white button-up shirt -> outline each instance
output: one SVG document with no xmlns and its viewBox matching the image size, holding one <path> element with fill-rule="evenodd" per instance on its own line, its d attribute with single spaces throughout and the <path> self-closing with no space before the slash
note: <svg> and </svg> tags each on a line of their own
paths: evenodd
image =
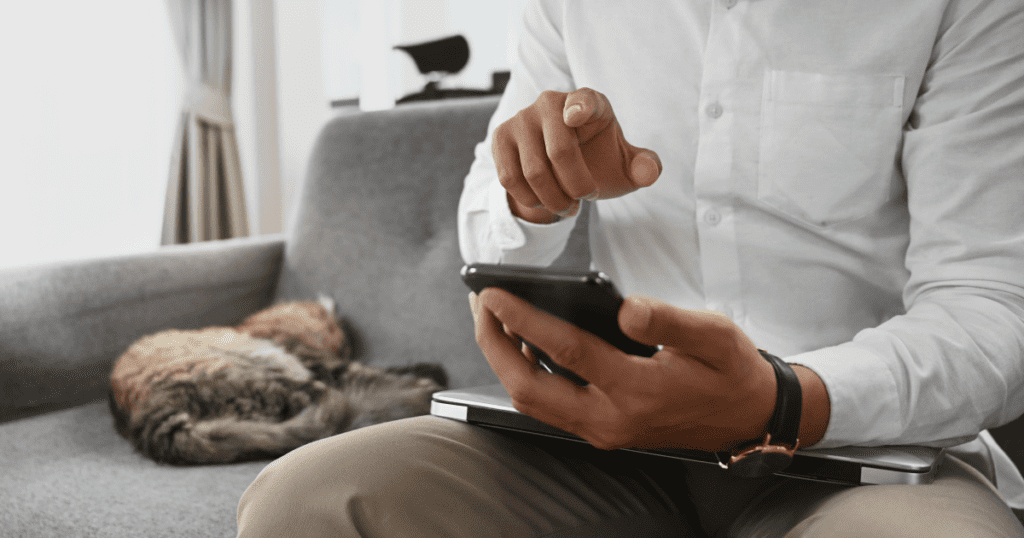
<svg viewBox="0 0 1024 538">
<path fill-rule="evenodd" d="M 759 346 L 815 371 L 825 383 L 831 403 L 830 424 L 819 446 L 921 444 L 973 450 L 1010 504 L 1024 508 L 1024 483 L 1012 463 L 984 430 L 1024 414 L 1024 43 L 1024 6 L 1018 1 L 929 0 L 699 1 L 540 0 L 528 6 L 513 76 L 490 126 L 490 131 L 548 90 L 596 89 L 608 96 L 628 142 L 658 152 L 664 169 L 656 184 L 619 198 L 596 202 L 589 221 L 593 267 L 608 274 L 624 294 L 650 295 L 681 307 L 713 309 L 729 315 Z M 496 176 L 489 135 L 479 146 L 459 206 L 460 244 L 465 261 L 547 265 L 563 250 L 575 218 L 540 226 L 513 217 Z"/>
</svg>

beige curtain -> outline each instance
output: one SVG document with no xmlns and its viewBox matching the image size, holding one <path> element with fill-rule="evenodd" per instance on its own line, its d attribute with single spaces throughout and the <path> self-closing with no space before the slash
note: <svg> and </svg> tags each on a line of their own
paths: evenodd
<svg viewBox="0 0 1024 538">
<path fill-rule="evenodd" d="M 175 39 L 183 62 L 186 92 L 172 156 L 162 235 L 162 244 L 185 243 L 250 235 L 230 100 L 231 88 L 232 31 L 231 0 L 166 0 Z"/>
</svg>

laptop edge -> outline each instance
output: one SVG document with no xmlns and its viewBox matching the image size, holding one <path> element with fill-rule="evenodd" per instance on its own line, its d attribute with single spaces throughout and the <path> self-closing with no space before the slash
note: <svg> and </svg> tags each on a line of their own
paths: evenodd
<svg viewBox="0 0 1024 538">
<path fill-rule="evenodd" d="M 927 484 L 933 481 L 936 467 L 935 463 L 941 455 L 942 449 L 928 447 L 901 446 L 897 447 L 848 447 L 833 449 L 798 449 L 791 465 L 778 475 L 817 481 L 850 485 L 868 485 L 901 484 L 906 485 Z M 514 409 L 501 384 L 443 391 L 434 394 L 431 409 L 432 415 L 484 426 L 539 435 L 577 442 L 587 442 L 581 438 L 541 422 Z M 716 453 L 684 449 L 622 449 L 628 451 L 707 464 L 720 465 Z"/>
</svg>

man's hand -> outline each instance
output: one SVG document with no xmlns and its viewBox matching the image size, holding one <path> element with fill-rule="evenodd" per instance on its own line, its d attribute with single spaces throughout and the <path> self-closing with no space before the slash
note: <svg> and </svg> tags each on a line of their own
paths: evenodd
<svg viewBox="0 0 1024 538">
<path fill-rule="evenodd" d="M 775 406 L 776 382 L 773 369 L 743 332 L 728 318 L 715 312 L 680 309 L 651 298 L 628 297 L 619 311 L 619 324 L 626 335 L 640 343 L 665 346 L 651 358 L 628 355 L 595 336 L 539 310 L 504 290 L 489 287 L 470 301 L 474 314 L 477 342 L 512 399 L 514 408 L 539 420 L 579 436 L 601 449 L 675 447 L 712 451 L 727 450 L 743 442 L 762 437 Z M 555 362 L 575 372 L 591 383 L 581 388 L 563 378 L 541 370 L 522 349 L 515 334 L 544 350 Z"/>
<path fill-rule="evenodd" d="M 492 138 L 492 151 L 500 183 L 506 189 L 511 209 L 518 216 L 535 223 L 549 223 L 579 211 L 579 201 L 614 198 L 653 184 L 663 170 L 660 159 L 653 151 L 632 146 L 625 139 L 607 97 L 587 87 L 570 93 L 547 91 L 542 93 L 535 102 L 496 128 Z"/>
</svg>

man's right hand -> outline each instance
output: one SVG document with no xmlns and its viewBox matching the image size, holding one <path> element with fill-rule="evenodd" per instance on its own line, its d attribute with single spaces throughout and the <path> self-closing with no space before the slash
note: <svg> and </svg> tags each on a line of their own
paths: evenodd
<svg viewBox="0 0 1024 538">
<path fill-rule="evenodd" d="M 550 223 L 577 213 L 581 201 L 614 198 L 653 184 L 660 175 L 662 167 L 659 157 L 651 150 L 634 147 L 626 141 L 608 99 L 602 94 L 587 87 L 569 93 L 546 91 L 532 104 L 498 127 L 492 136 L 492 150 L 500 183 L 506 189 L 511 210 L 518 217 L 536 223 Z"/>
</svg>

